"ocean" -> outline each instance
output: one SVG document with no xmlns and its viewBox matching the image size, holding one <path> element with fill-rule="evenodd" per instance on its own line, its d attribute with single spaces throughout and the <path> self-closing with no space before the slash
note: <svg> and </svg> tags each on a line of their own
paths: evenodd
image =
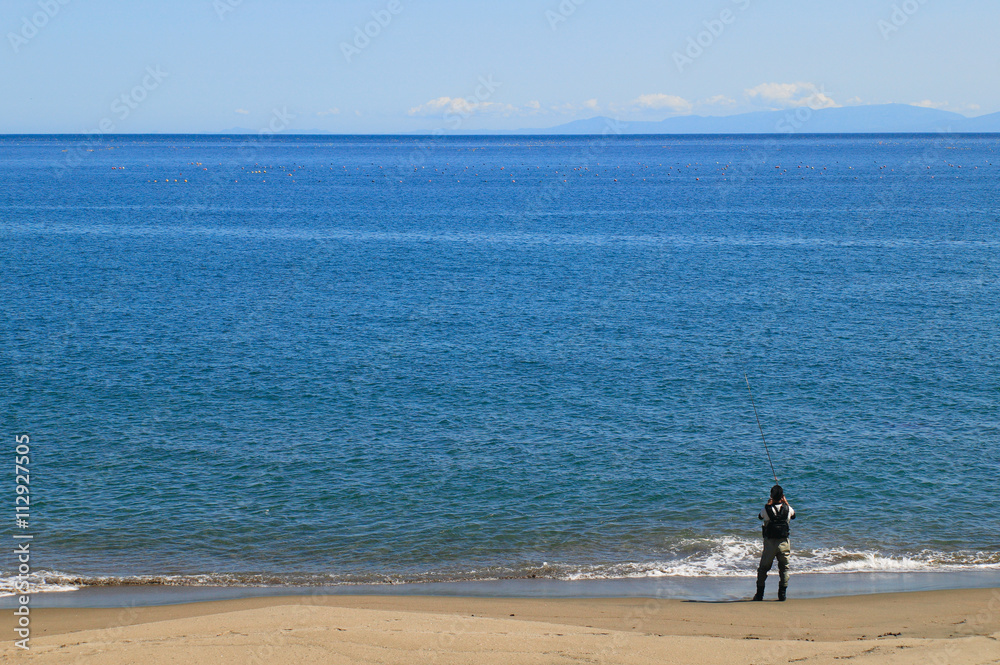
<svg viewBox="0 0 1000 665">
<path fill-rule="evenodd" d="M 759 557 L 759 512 L 773 482 L 743 375 L 748 375 L 776 473 L 797 513 L 792 533 L 794 573 L 965 573 L 1000 570 L 1000 313 L 1000 137 L 985 135 L 593 136 L 589 137 L 193 136 L 0 136 L 1 434 L 12 462 L 18 435 L 30 440 L 30 520 L 7 531 L 32 535 L 31 578 L 37 590 L 67 590 L 96 585 L 306 586 L 495 580 L 579 580 L 749 577 Z M 12 591 L 18 563 L 11 553 L 0 562 L 0 589 Z M 11 464 L 7 500 L 15 505 Z"/>
</svg>

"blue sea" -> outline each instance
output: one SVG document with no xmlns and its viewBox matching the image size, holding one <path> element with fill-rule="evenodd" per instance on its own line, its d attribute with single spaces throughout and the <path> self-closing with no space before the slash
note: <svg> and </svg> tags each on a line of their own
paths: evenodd
<svg viewBox="0 0 1000 665">
<path fill-rule="evenodd" d="M 12 462 L 16 436 L 30 436 L 32 577 L 40 591 L 126 584 L 302 586 L 491 580 L 575 580 L 743 577 L 756 569 L 760 534 L 757 516 L 774 481 L 743 376 L 747 373 L 774 469 L 799 517 L 791 526 L 795 573 L 1000 571 L 1000 138 L 994 135 L 457 137 L 177 136 L 0 136 L 0 406 L 0 434 Z M 0 564 L 0 588 L 11 590 L 18 562 L 10 554 Z M 5 484 L 14 503 L 12 463 Z"/>
</svg>

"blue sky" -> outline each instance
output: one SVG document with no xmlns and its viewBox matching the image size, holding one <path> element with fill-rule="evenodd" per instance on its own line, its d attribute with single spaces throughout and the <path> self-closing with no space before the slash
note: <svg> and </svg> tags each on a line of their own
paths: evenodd
<svg viewBox="0 0 1000 665">
<path fill-rule="evenodd" d="M 366 133 L 399 132 L 436 128 L 469 130 L 551 126 L 600 114 L 628 120 L 658 119 L 681 114 L 724 115 L 753 110 L 898 102 L 931 106 L 973 116 L 1000 111 L 1000 39 L 1000 3 L 995 0 L 840 0 L 822 3 L 785 0 L 637 1 L 585 0 L 507 0 L 491 2 L 447 0 L 161 0 L 4 0 L 0 9 L 0 133 L 109 131 L 130 133 L 218 131 L 233 127 Z"/>
</svg>

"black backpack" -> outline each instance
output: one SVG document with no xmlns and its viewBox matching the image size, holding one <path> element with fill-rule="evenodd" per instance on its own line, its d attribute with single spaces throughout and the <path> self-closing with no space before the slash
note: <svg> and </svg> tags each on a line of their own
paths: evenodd
<svg viewBox="0 0 1000 665">
<path fill-rule="evenodd" d="M 768 522 L 762 526 L 763 536 L 767 538 L 783 539 L 789 537 L 789 507 L 783 504 L 777 506 L 771 505 L 765 507 L 768 518 Z"/>
</svg>

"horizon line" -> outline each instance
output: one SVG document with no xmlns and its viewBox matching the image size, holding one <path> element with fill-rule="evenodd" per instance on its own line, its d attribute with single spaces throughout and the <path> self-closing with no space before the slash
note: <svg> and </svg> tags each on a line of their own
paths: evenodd
<svg viewBox="0 0 1000 665">
<path fill-rule="evenodd" d="M 431 136 L 435 138 L 462 137 L 496 137 L 501 134 L 506 137 L 516 136 L 525 137 L 546 137 L 563 136 L 572 137 L 591 136 L 605 138 L 647 136 L 671 136 L 682 137 L 705 136 L 788 136 L 856 136 L 873 135 L 917 136 L 963 135 L 968 136 L 1000 134 L 1000 131 L 847 131 L 785 132 L 781 131 L 763 132 L 690 132 L 674 133 L 664 132 L 621 134 L 583 133 L 516 133 L 520 130 L 482 130 L 488 133 L 464 132 L 451 132 L 437 135 L 432 131 L 417 130 L 403 133 L 385 132 L 336 132 L 324 130 L 314 131 L 272 133 L 247 130 L 238 132 L 212 131 L 169 132 L 163 131 L 135 132 L 54 132 L 0 133 L 0 138 L 15 137 L 117 137 L 140 136 L 192 136 L 257 137 L 276 138 L 298 136 L 323 137 L 367 137 L 376 136 L 409 138 Z"/>
</svg>

